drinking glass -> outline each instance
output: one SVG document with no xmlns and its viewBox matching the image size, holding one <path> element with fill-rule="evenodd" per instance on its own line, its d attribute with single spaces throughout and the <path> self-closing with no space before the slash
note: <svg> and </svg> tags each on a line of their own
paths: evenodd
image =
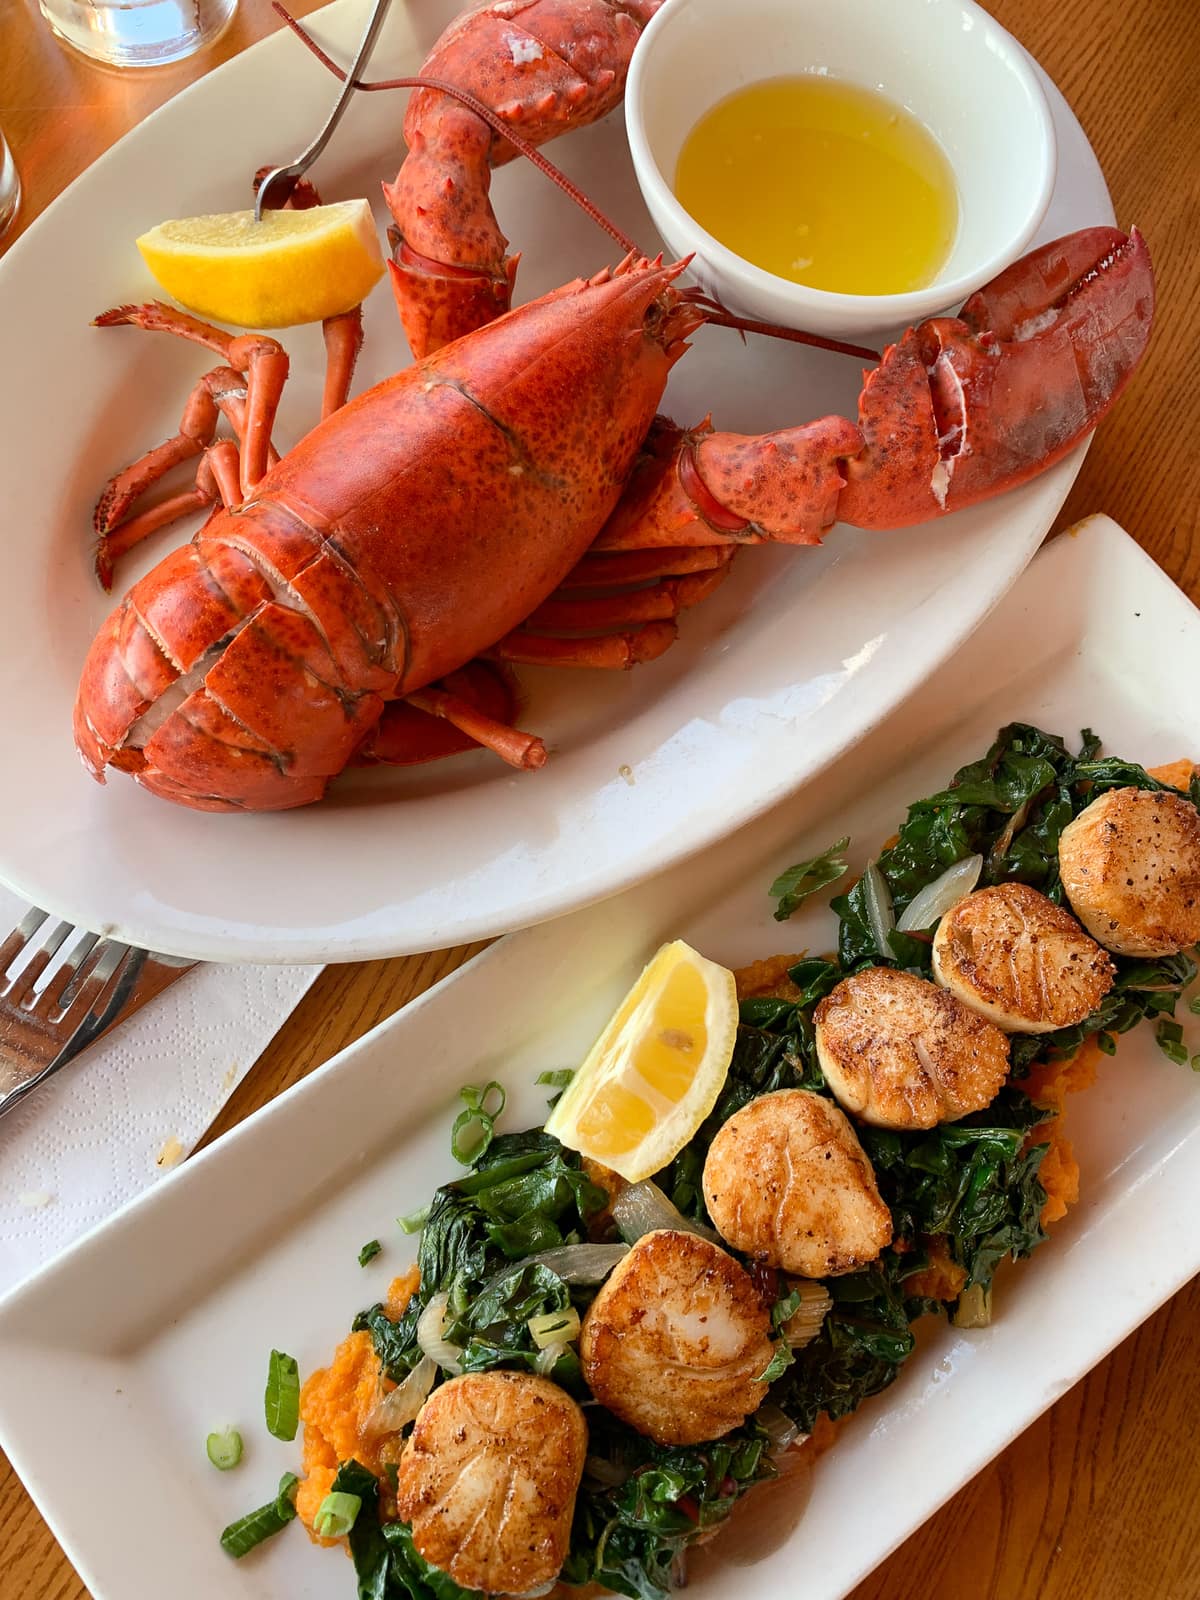
<svg viewBox="0 0 1200 1600">
<path fill-rule="evenodd" d="M 15 215 L 20 199 L 20 186 L 17 171 L 9 148 L 0 130 L 0 236 L 2 236 Z"/>
<path fill-rule="evenodd" d="M 40 8 L 56 35 L 83 53 L 111 66 L 155 66 L 182 59 L 211 42 L 230 22 L 238 0 L 39 0 Z"/>
</svg>

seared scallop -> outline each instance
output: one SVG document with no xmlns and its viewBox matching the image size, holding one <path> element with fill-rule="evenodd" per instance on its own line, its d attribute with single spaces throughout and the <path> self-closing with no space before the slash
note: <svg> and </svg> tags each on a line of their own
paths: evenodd
<svg viewBox="0 0 1200 1600">
<path fill-rule="evenodd" d="M 1062 832 L 1059 844 L 1059 863 L 1063 884 L 1074 911 L 1091 934 L 1108 949 L 1131 956 L 1154 957 L 1177 953 L 1200 942 L 1200 813 L 1191 802 L 1177 795 L 1128 787 L 1106 791 L 1084 809 Z"/>
<path fill-rule="evenodd" d="M 1088 1017 L 1111 988 L 1116 970 L 1110 957 L 1083 929 L 1071 914 L 1026 884 L 1008 883 L 975 891 L 942 917 L 933 939 L 932 962 L 935 979 L 958 999 L 1007 1032 L 1038 1034 L 1073 1025 Z"/>
<path fill-rule="evenodd" d="M 828 1098 L 807 1090 L 783 1090 L 754 1099 L 725 1123 L 711 1143 L 703 1173 L 703 1192 L 715 1228 L 738 1250 L 769 1266 L 809 1279 L 851 1272 L 876 1259 L 892 1237 L 892 1218 L 879 1193 L 871 1165 L 844 1113 Z"/>
<path fill-rule="evenodd" d="M 568 1552 L 574 1505 L 587 1451 L 587 1428 L 580 1406 L 555 1383 L 533 1374 L 498 1370 L 457 1376 L 434 1391 L 419 1413 L 399 1464 L 396 1500 L 400 1518 L 410 1523 L 416 1551 L 462 1587 L 487 1593 L 521 1594 L 554 1581 Z"/>
<path fill-rule="evenodd" d="M 764 1400 L 768 1385 L 758 1381 L 773 1357 L 770 1317 L 747 1271 L 725 1251 L 703 1238 L 680 1231 L 657 1230 L 643 1236 L 611 1274 L 586 1313 L 579 1342 L 583 1374 L 596 1399 L 629 1425 L 662 1445 L 687 1445 L 718 1438 L 740 1424 Z"/>
<path fill-rule="evenodd" d="M 878 966 L 852 975 L 841 981 L 817 1007 L 814 1016 L 817 1057 L 828 1086 L 844 1108 L 868 1123 L 899 1130 L 926 1129 L 988 1106 L 1008 1076 L 1009 1048 L 1007 1036 L 947 991 L 913 974 Z"/>
</svg>

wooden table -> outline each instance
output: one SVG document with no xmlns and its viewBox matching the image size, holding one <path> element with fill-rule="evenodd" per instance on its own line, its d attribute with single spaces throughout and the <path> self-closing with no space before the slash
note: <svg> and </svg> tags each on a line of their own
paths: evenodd
<svg viewBox="0 0 1200 1600">
<path fill-rule="evenodd" d="M 1195 1283 L 1177 1296 L 982 1473 L 857 1591 L 854 1600 L 959 1600 L 1193 1600 L 1199 1595 L 1200 1409 L 1200 1287 Z M 1123 224 L 1137 222 L 1150 237 L 1158 270 L 1160 324 L 1146 361 L 1115 413 L 1102 427 L 1060 520 L 1060 526 L 1101 508 L 1119 520 L 1194 599 L 1200 599 L 1196 441 L 1200 434 L 1200 394 L 1193 370 L 1200 341 L 1200 95 L 1200 32 L 1192 0 L 1061 0 L 992 0 L 992 12 L 1029 46 L 1072 102 L 1102 162 Z M 31 0 L 6 0 L 0 23 L 0 121 L 21 169 L 25 195 L 17 232 L 111 143 L 182 86 L 277 26 L 266 0 L 242 0 L 237 20 L 216 45 L 187 63 L 146 73 L 103 70 L 55 44 Z M 216 1137 L 465 960 L 475 947 L 398 960 L 328 968 L 236 1093 L 208 1136 Z M 7 1600 L 76 1600 L 86 1592 L 6 1461 L 0 1455 L 0 1588 Z M 1114 1263 L 1114 1272 L 1137 1272 L 1136 1261 Z M 298 0 L 298 15 L 314 9 L 313 0 Z"/>
</svg>

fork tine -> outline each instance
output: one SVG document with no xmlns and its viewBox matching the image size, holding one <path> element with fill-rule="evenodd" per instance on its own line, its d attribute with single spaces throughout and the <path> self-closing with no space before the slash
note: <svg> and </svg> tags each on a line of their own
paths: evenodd
<svg viewBox="0 0 1200 1600">
<path fill-rule="evenodd" d="M 64 992 L 76 977 L 80 970 L 100 941 L 98 935 L 82 930 L 79 937 L 62 964 L 39 993 L 26 1002 L 26 1009 L 38 1008 L 44 1015 L 55 1013 Z M 68 933 L 75 930 L 68 926 Z"/>
<path fill-rule="evenodd" d="M 38 1004 L 41 997 L 33 993 L 36 982 L 52 958 L 75 930 L 74 924 L 60 922 L 50 932 L 4 992 L 4 998 L 8 1004 L 19 1004 L 27 1010 Z"/>
<path fill-rule="evenodd" d="M 129 946 L 114 940 L 100 940 L 89 953 L 86 963 L 79 969 L 74 982 L 69 985 L 60 1002 L 60 1008 L 53 1018 L 56 1025 L 62 1025 L 74 1029 L 84 1020 L 85 1016 L 98 1010 L 112 982 L 125 967 L 134 953 Z"/>
<path fill-rule="evenodd" d="M 0 946 L 0 980 L 6 975 L 9 967 L 18 953 L 24 949 L 30 937 L 48 918 L 48 913 L 36 907 L 31 907 L 17 927 L 9 933 Z"/>
</svg>

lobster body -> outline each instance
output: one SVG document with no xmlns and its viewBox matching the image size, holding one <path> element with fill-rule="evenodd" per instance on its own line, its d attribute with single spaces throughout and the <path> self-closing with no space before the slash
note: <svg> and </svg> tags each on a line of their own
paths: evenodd
<svg viewBox="0 0 1200 1600">
<path fill-rule="evenodd" d="M 558 289 L 486 330 L 378 385 L 324 421 L 269 471 L 241 506 L 216 510 L 194 539 L 138 582 L 102 628 L 85 662 L 75 714 L 76 742 L 95 777 L 114 764 L 156 793 L 202 809 L 278 809 L 316 800 L 377 723 L 385 704 L 460 668 L 527 618 L 578 562 L 615 506 L 662 396 L 667 374 L 700 317 L 668 288 L 680 268 L 640 261 Z"/>
</svg>

